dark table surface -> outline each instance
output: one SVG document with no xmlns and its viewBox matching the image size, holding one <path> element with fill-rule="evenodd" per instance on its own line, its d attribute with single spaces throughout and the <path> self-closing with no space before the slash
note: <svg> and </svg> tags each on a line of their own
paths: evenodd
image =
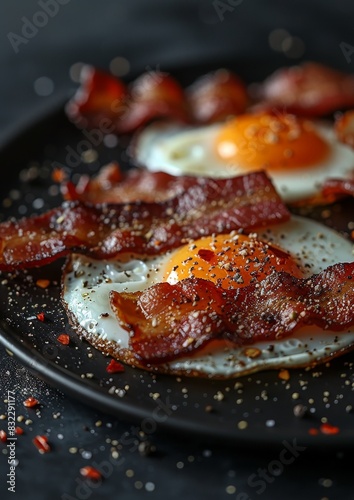
<svg viewBox="0 0 354 500">
<path fill-rule="evenodd" d="M 241 74 L 251 81 L 263 78 L 266 67 L 269 73 L 279 66 L 293 64 L 306 59 L 321 61 L 344 71 L 354 71 L 350 48 L 354 42 L 353 8 L 350 1 L 333 2 L 320 0 L 291 2 L 243 0 L 114 1 L 72 0 L 16 1 L 2 0 L 0 21 L 0 103 L 0 144 L 5 144 L 16 134 L 30 126 L 35 118 L 51 110 L 75 90 L 75 63 L 84 62 L 109 70 L 117 61 L 128 80 L 147 68 L 190 69 L 209 64 L 219 67 L 230 61 L 238 65 Z M 150 454 L 138 447 L 139 427 L 126 417 L 113 417 L 70 396 L 33 373 L 0 346 L 0 415 L 6 415 L 8 390 L 16 393 L 16 414 L 25 417 L 20 424 L 26 432 L 17 443 L 16 494 L 9 492 L 6 475 L 9 471 L 5 445 L 0 442 L 0 498 L 53 499 L 133 498 L 210 499 L 218 498 L 251 499 L 353 499 L 352 462 L 350 447 L 331 447 L 330 451 L 307 448 L 297 454 L 295 459 L 278 467 L 281 448 L 252 445 L 245 448 L 219 443 L 205 436 L 201 439 L 156 431 L 150 434 L 148 440 L 155 452 Z M 106 478 L 98 485 L 83 480 L 79 473 L 80 467 L 95 463 L 102 467 Z M 33 445 L 32 437 L 48 433 L 53 450 L 42 456 Z M 33 411 L 23 407 L 22 402 L 30 393 L 40 400 L 40 407 Z M 276 33 L 285 41 L 282 46 L 276 43 Z M 0 419 L 0 429 L 6 430 L 7 422 Z M 43 16 L 44 7 L 51 13 Z"/>
</svg>

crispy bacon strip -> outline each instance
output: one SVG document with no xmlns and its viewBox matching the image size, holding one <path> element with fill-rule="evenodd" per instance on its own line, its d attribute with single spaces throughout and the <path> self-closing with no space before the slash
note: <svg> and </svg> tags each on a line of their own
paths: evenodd
<svg viewBox="0 0 354 500">
<path fill-rule="evenodd" d="M 277 107 L 291 113 L 309 116 L 319 116 L 329 114 L 340 109 L 348 108 L 354 106 L 354 75 L 349 74 L 333 69 L 321 64 L 309 61 L 297 66 L 285 67 L 277 70 L 267 78 L 261 85 L 260 97 Z"/>
<path fill-rule="evenodd" d="M 162 118 L 187 123 L 211 123 L 222 120 L 231 115 L 235 115 L 244 112 L 249 102 L 249 98 L 246 85 L 237 75 L 226 69 L 221 69 L 202 76 L 184 90 L 177 80 L 170 75 L 160 71 L 145 71 L 128 86 L 121 80 L 108 73 L 85 64 L 80 75 L 80 87 L 66 105 L 66 112 L 71 121 L 81 127 L 97 127 L 104 132 L 131 133 L 151 120 Z"/>
<path fill-rule="evenodd" d="M 334 128 L 338 139 L 342 142 L 354 148 L 354 110 L 351 110 L 344 113 L 335 120 Z"/>
<path fill-rule="evenodd" d="M 255 283 L 239 289 L 225 290 L 209 281 L 193 278 L 183 280 L 174 285 L 159 283 L 142 292 L 128 293 L 111 292 L 111 306 L 121 324 L 132 333 L 130 344 L 137 358 L 143 362 L 154 364 L 169 361 L 191 353 L 205 345 L 212 339 L 221 338 L 231 341 L 235 346 L 249 344 L 262 340 L 274 340 L 288 336 L 301 327 L 308 325 L 315 325 L 323 329 L 342 331 L 354 324 L 354 263 L 332 265 L 322 272 L 307 279 L 296 278 L 285 272 L 275 272 L 259 283 Z"/>
<path fill-rule="evenodd" d="M 80 202 L 65 202 L 59 207 L 38 216 L 0 224 L 0 271 L 42 265 L 71 252 L 84 253 L 96 258 L 110 258 L 122 253 L 144 253 L 153 255 L 178 246 L 185 241 L 214 233 L 227 232 L 238 229 L 249 231 L 256 227 L 289 220 L 290 215 L 265 172 L 261 171 L 247 175 L 228 179 L 217 179 L 196 177 L 184 192 L 173 198 L 162 202 L 137 202 L 118 204 L 91 205 Z"/>
<path fill-rule="evenodd" d="M 324 182 L 321 190 L 322 194 L 325 199 L 330 199 L 333 201 L 341 198 L 347 196 L 354 196 L 354 178 L 352 179 L 329 178 Z"/>
<path fill-rule="evenodd" d="M 66 105 L 65 110 L 69 118 L 78 126 L 82 128 L 89 127 L 97 127 L 112 132 L 115 130 L 115 124 L 120 118 L 125 108 L 118 110 L 115 103 L 126 103 L 129 98 L 129 94 L 128 89 L 124 82 L 119 79 L 115 78 L 111 75 L 90 65 L 84 65 L 81 70 L 80 75 L 80 87 Z"/>
<path fill-rule="evenodd" d="M 184 92 L 180 84 L 172 76 L 167 73 L 156 71 L 147 71 L 132 82 L 130 89 L 130 93 L 131 99 L 117 126 L 117 131 L 121 133 L 128 133 L 136 130 L 143 125 L 154 119 L 167 118 L 182 122 L 189 122 L 190 118 Z"/>
<path fill-rule="evenodd" d="M 230 71 L 225 69 L 218 70 L 204 75 L 196 80 L 191 86 L 186 89 L 186 94 L 194 120 L 199 123 L 211 123 L 225 119 L 230 116 L 239 114 L 244 112 L 249 102 L 249 97 L 245 83 L 236 75 Z"/>
<path fill-rule="evenodd" d="M 138 359 L 146 363 L 157 363 L 171 360 L 192 352 L 201 347 L 211 340 L 220 336 L 223 324 L 222 315 L 222 306 L 224 301 L 220 290 L 211 281 L 186 279 L 172 286 L 167 283 L 160 283 L 149 288 L 145 292 L 131 293 L 122 293 L 110 292 L 110 298 L 111 308 L 124 328 L 132 332 L 130 345 Z"/>
<path fill-rule="evenodd" d="M 147 71 L 133 81 L 128 88 L 124 82 L 110 74 L 97 69 L 92 66 L 85 65 L 80 74 L 80 87 L 66 105 L 66 112 L 71 121 L 80 127 L 97 127 L 104 132 L 129 133 L 151 120 L 163 117 L 181 121 L 188 121 L 189 117 L 183 89 L 173 77 L 160 71 Z"/>
<path fill-rule="evenodd" d="M 98 204 L 103 203 L 125 203 L 138 200 L 150 202 L 155 201 L 163 201 L 173 197 L 181 193 L 191 185 L 195 183 L 195 177 L 185 176 L 173 176 L 164 172 L 152 172 L 145 169 L 132 168 L 126 172 L 122 172 L 117 164 L 113 162 L 101 168 L 98 174 L 94 178 L 87 175 L 82 175 L 76 186 L 70 181 L 62 184 L 62 191 L 65 200 L 79 200 L 85 202 Z"/>
<path fill-rule="evenodd" d="M 303 207 L 314 207 L 322 205 L 329 205 L 348 196 L 354 196 L 354 177 L 349 179 L 343 178 L 333 178 L 329 177 L 323 181 L 321 188 L 316 194 L 310 197 L 289 203 L 288 205 L 290 209 L 295 208 L 295 209 Z"/>
</svg>

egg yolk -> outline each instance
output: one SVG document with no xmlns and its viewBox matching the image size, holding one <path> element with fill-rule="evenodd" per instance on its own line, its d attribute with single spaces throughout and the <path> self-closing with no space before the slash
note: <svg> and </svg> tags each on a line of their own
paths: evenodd
<svg viewBox="0 0 354 500">
<path fill-rule="evenodd" d="M 277 247 L 257 239 L 255 235 L 243 235 L 230 233 L 204 237 L 184 246 L 173 252 L 164 272 L 164 279 L 172 285 L 183 279 L 193 277 L 209 280 L 226 289 L 242 287 L 263 279 L 274 271 L 285 271 L 296 277 L 302 277 L 302 273 L 299 267 L 289 253 Z"/>
<path fill-rule="evenodd" d="M 224 161 L 241 168 L 252 169 L 265 168 L 270 170 L 291 167 L 300 168 L 319 164 L 328 154 L 330 149 L 328 143 L 319 136 L 313 123 L 308 120 L 298 118 L 294 115 L 286 114 L 275 115 L 270 113 L 263 113 L 259 114 L 247 114 L 236 117 L 225 124 L 217 135 L 215 145 L 217 155 Z"/>
</svg>

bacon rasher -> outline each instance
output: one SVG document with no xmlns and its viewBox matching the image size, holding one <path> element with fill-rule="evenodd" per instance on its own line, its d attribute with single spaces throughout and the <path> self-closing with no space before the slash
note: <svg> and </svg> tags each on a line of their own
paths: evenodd
<svg viewBox="0 0 354 500">
<path fill-rule="evenodd" d="M 66 105 L 66 112 L 71 121 L 82 128 L 92 128 L 96 127 L 118 133 L 130 133 L 153 119 L 166 118 L 184 122 L 189 120 L 188 112 L 184 92 L 181 86 L 173 77 L 166 73 L 158 71 L 146 71 L 136 79 L 128 86 L 120 79 L 106 72 L 86 64 L 82 69 L 80 75 L 80 85 L 76 92 Z"/>
<path fill-rule="evenodd" d="M 342 114 L 336 118 L 334 126 L 335 130 L 338 140 L 354 148 L 354 110 L 349 110 Z"/>
<path fill-rule="evenodd" d="M 207 280 L 192 278 L 186 279 L 172 285 L 165 282 L 156 284 L 144 291 L 132 293 L 119 293 L 111 290 L 111 306 L 121 324 L 131 332 L 130 345 L 137 358 L 144 363 L 154 364 L 169 361 L 194 352 L 208 343 L 212 339 L 226 339 L 236 346 L 251 344 L 260 340 L 273 341 L 290 335 L 298 329 L 307 325 L 315 325 L 323 329 L 342 331 L 354 324 L 354 263 L 332 265 L 320 273 L 309 278 L 296 278 L 285 272 L 275 272 L 262 281 L 238 289 L 226 290 Z"/>
<path fill-rule="evenodd" d="M 114 204 L 91 204 L 78 201 L 68 202 L 41 215 L 0 223 L 0 270 L 10 271 L 16 269 L 43 265 L 71 252 L 87 254 L 95 258 L 110 258 L 123 253 L 140 253 L 150 255 L 155 255 L 180 245 L 191 239 L 197 239 L 201 236 L 241 229 L 248 232 L 254 228 L 288 220 L 290 213 L 276 192 L 268 176 L 262 170 L 251 174 L 227 179 L 217 179 L 196 177 L 182 193 L 170 199 L 159 202 L 137 202 Z"/>
<path fill-rule="evenodd" d="M 107 129 L 113 132 L 115 129 L 115 123 L 121 116 L 125 108 L 119 109 L 115 107 L 116 103 L 123 103 L 128 101 L 129 97 L 129 93 L 127 85 L 122 81 L 113 77 L 109 74 L 90 65 L 84 65 L 80 72 L 80 85 L 76 92 L 67 103 L 65 107 L 66 114 L 75 124 L 81 128 L 90 128 L 95 127 Z"/>
<path fill-rule="evenodd" d="M 62 191 L 65 200 L 78 200 L 95 204 L 106 203 L 125 203 L 138 200 L 150 202 L 155 201 L 162 201 L 173 197 L 182 192 L 195 183 L 195 177 L 187 176 L 174 176 L 164 172 L 152 172 L 146 169 L 132 168 L 125 172 L 121 171 L 117 163 L 113 162 L 102 167 L 96 176 L 91 177 L 87 175 L 82 175 L 75 186 L 71 181 L 62 183 Z"/>
<path fill-rule="evenodd" d="M 308 61 L 300 65 L 280 68 L 264 80 L 261 85 L 261 98 L 265 101 L 287 112 L 312 117 L 330 114 L 341 109 L 354 107 L 354 75 L 333 69 L 319 63 Z"/>
<path fill-rule="evenodd" d="M 155 70 L 145 71 L 128 85 L 118 78 L 106 72 L 86 64 L 82 69 L 80 75 L 80 86 L 66 105 L 66 112 L 71 121 L 81 128 L 97 128 L 120 134 L 131 133 L 150 121 L 163 118 L 169 120 L 192 124 L 216 122 L 229 116 L 244 112 L 248 103 L 248 93 L 245 83 L 237 75 L 226 69 L 208 73 L 185 89 L 180 84 L 173 76 L 165 72 Z"/>
<path fill-rule="evenodd" d="M 220 69 L 216 71 L 208 73 L 202 76 L 186 89 L 186 95 L 194 122 L 205 124 L 224 120 L 231 116 L 240 114 L 245 112 L 250 100 L 246 86 L 242 79 L 230 71 L 225 69 Z"/>
<path fill-rule="evenodd" d="M 354 196 L 354 179 L 329 178 L 323 183 L 321 191 L 322 195 L 325 199 L 330 199 L 331 201 L 342 198 L 346 196 Z"/>
<path fill-rule="evenodd" d="M 107 133 L 130 134 L 154 119 L 165 119 L 190 124 L 213 123 L 244 112 L 251 103 L 249 89 L 243 80 L 236 74 L 224 68 L 206 73 L 185 88 L 171 74 L 157 70 L 147 70 L 128 84 L 106 71 L 101 70 L 91 65 L 84 65 L 80 74 L 80 85 L 65 107 L 67 115 L 79 128 L 98 128 Z M 258 109 L 277 109 L 281 111 L 312 117 L 327 115 L 336 111 L 354 107 L 354 75 L 340 71 L 317 62 L 308 61 L 295 66 L 279 68 L 261 82 L 253 105 Z"/>
</svg>

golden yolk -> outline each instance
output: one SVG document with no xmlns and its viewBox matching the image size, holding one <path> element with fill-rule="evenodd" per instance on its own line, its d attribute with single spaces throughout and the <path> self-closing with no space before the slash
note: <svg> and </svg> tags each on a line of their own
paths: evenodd
<svg viewBox="0 0 354 500">
<path fill-rule="evenodd" d="M 165 269 L 164 279 L 172 284 L 186 278 L 194 277 L 210 280 L 226 289 L 244 286 L 263 279 L 275 270 L 287 272 L 297 277 L 302 277 L 302 272 L 290 254 L 277 247 L 256 239 L 255 235 L 248 236 L 230 233 L 201 238 L 174 251 Z"/>
<path fill-rule="evenodd" d="M 215 144 L 217 154 L 223 160 L 236 167 L 251 169 L 265 168 L 270 170 L 291 167 L 305 167 L 318 164 L 328 155 L 330 149 L 328 144 L 319 136 L 311 122 L 289 114 L 281 114 L 277 116 L 270 113 L 248 114 L 239 116 L 226 123 L 217 136 Z"/>
</svg>

